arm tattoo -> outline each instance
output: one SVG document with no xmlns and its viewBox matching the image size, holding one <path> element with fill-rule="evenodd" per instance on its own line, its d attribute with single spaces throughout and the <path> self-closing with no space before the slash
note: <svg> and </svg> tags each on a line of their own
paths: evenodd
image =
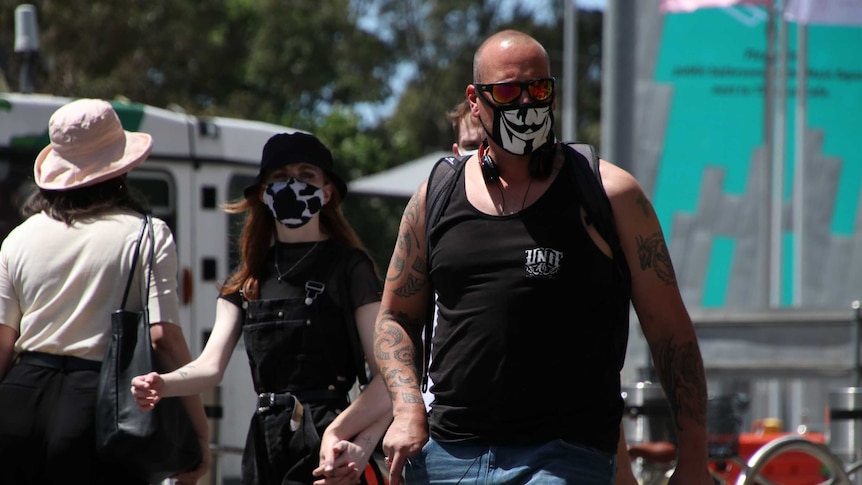
<svg viewBox="0 0 862 485">
<path fill-rule="evenodd" d="M 412 275 L 408 275 L 407 282 L 403 285 L 392 290 L 397 295 L 401 297 L 408 297 L 414 295 L 418 292 L 421 291 L 424 286 L 424 281 Z"/>
<path fill-rule="evenodd" d="M 390 269 L 387 273 L 386 278 L 389 281 L 398 279 L 402 274 L 406 266 L 406 262 L 405 258 L 412 252 L 411 248 L 413 244 L 413 237 L 411 232 L 402 230 L 396 242 L 396 247 L 393 253 Z"/>
<path fill-rule="evenodd" d="M 417 322 L 409 322 L 405 315 L 396 315 L 389 309 L 383 311 L 385 318 L 378 322 L 375 341 L 375 355 L 380 365 L 381 374 L 389 389 L 391 398 L 396 398 L 400 395 L 404 402 L 414 402 L 415 398 L 409 397 L 411 393 L 394 391 L 399 388 L 419 390 L 419 385 L 415 377 L 404 373 L 404 368 L 411 369 L 416 373 L 418 366 L 416 359 L 416 350 L 412 339 L 406 334 L 405 329 L 402 325 L 417 326 Z M 405 323 L 401 323 L 402 319 Z"/>
<path fill-rule="evenodd" d="M 671 408 L 677 428 L 681 430 L 680 417 L 684 415 L 700 424 L 706 424 L 706 386 L 702 361 L 699 349 L 696 342 L 686 342 L 676 346 L 670 339 L 659 348 L 656 363 L 657 370 Z"/>
<path fill-rule="evenodd" d="M 402 393 L 402 398 L 405 403 L 414 404 L 420 403 L 424 403 L 424 401 L 421 396 L 416 396 L 415 394 L 407 393 Z"/>
<path fill-rule="evenodd" d="M 660 231 L 648 237 L 636 236 L 636 240 L 640 266 L 643 271 L 649 268 L 654 269 L 659 279 L 671 286 L 676 286 L 677 283 L 671 259 L 664 239 Z"/>
<path fill-rule="evenodd" d="M 418 192 L 412 196 L 407 205 L 403 214 L 403 222 L 408 225 L 412 226 L 419 221 L 420 210 L 419 203 L 419 196 Z"/>
<path fill-rule="evenodd" d="M 187 365 L 177 370 L 177 373 L 183 378 L 189 377 L 188 376 L 188 370 L 193 369 L 196 367 L 193 365 Z"/>
<path fill-rule="evenodd" d="M 651 213 L 651 206 L 648 200 L 643 196 L 639 196 L 635 202 L 635 203 L 641 207 L 642 212 L 645 217 L 649 217 Z"/>
</svg>

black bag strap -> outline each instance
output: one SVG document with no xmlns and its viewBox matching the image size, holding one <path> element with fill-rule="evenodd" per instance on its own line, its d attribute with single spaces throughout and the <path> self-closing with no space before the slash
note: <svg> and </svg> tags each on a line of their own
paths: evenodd
<svg viewBox="0 0 862 485">
<path fill-rule="evenodd" d="M 580 195 L 588 216 L 587 223 L 593 224 L 598 232 L 611 248 L 613 259 L 623 281 L 626 299 L 630 299 L 631 285 L 631 277 L 630 270 L 623 252 L 610 201 L 604 188 L 599 167 L 600 163 L 594 147 L 590 144 L 577 142 L 564 143 L 573 149 L 564 151 L 567 165 L 574 184 Z"/>
<path fill-rule="evenodd" d="M 461 172 L 470 155 L 465 155 L 460 157 L 450 156 L 444 157 L 435 162 L 429 175 L 426 186 L 426 205 L 425 230 L 426 264 L 430 262 L 430 244 L 431 232 L 439 220 L 449 201 L 455 186 L 456 178 Z M 421 392 L 427 392 L 428 382 L 428 368 L 430 363 L 431 349 L 431 341 L 433 337 L 433 324 L 436 307 L 435 292 L 430 292 L 424 329 L 423 346 L 423 366 L 421 382 Z"/>
<path fill-rule="evenodd" d="M 135 251 L 133 257 L 130 273 L 125 288 L 121 305 L 119 310 L 125 310 L 128 296 L 138 262 L 141 247 L 145 231 L 149 228 L 149 233 L 151 241 L 150 252 L 150 265 L 154 259 L 154 231 L 152 225 L 151 214 L 145 214 L 142 226 L 135 245 Z M 148 308 L 148 298 L 152 272 L 148 271 L 147 275 L 146 298 L 143 302 L 144 309 Z"/>
</svg>

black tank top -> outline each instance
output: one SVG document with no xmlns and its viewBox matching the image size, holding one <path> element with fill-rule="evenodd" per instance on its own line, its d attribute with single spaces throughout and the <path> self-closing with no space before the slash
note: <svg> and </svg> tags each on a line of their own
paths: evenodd
<svg viewBox="0 0 862 485">
<path fill-rule="evenodd" d="M 611 260 L 594 244 L 579 220 L 580 205 L 573 182 L 563 169 L 540 199 L 519 213 L 506 216 L 492 216 L 479 212 L 466 199 L 463 174 L 458 179 L 450 202 L 431 234 L 429 263 L 433 285 L 438 294 L 438 322 L 433 341 L 431 372 L 435 402 L 430 415 L 430 434 L 435 440 L 522 444 L 563 438 L 613 453 L 616 449 L 623 404 L 620 394 L 620 376 L 627 346 L 629 301 L 624 296 L 623 283 Z"/>
</svg>

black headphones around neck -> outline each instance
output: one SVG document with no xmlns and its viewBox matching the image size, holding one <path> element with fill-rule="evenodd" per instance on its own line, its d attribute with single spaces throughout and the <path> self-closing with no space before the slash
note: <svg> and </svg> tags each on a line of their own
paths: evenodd
<svg viewBox="0 0 862 485">
<path fill-rule="evenodd" d="M 538 179 L 545 179 L 550 175 L 553 165 L 553 159 L 555 147 L 555 143 L 547 143 L 532 153 L 529 164 L 529 173 L 531 178 Z M 493 184 L 498 182 L 499 178 L 499 171 L 491 156 L 486 152 L 480 159 L 480 166 L 484 180 L 486 184 Z M 483 142 L 487 151 L 487 141 L 483 141 Z"/>
</svg>

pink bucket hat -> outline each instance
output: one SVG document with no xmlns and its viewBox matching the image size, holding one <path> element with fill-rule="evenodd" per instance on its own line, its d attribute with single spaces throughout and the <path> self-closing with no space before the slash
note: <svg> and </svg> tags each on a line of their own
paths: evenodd
<svg viewBox="0 0 862 485">
<path fill-rule="evenodd" d="M 34 164 L 34 179 L 39 188 L 51 190 L 66 190 L 95 184 L 126 173 L 144 161 L 152 151 L 152 138 L 149 134 L 125 131 L 115 111 L 108 102 L 97 99 L 79 99 L 57 109 L 49 120 L 49 135 L 51 143 L 40 152 Z"/>
</svg>

